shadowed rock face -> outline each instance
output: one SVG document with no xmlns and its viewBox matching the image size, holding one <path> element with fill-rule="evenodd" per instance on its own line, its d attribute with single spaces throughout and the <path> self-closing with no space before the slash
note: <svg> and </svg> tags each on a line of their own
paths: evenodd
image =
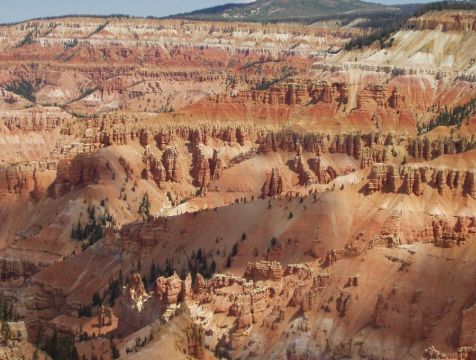
<svg viewBox="0 0 476 360">
<path fill-rule="evenodd" d="M 3 322 L 2 329 L 0 335 L 0 356 L 4 359 L 15 359 L 32 357 L 35 352 L 35 348 L 32 344 L 28 342 L 28 335 L 24 322 Z M 49 358 L 48 356 L 41 351 L 36 350 L 38 356 Z"/>
<path fill-rule="evenodd" d="M 463 318 L 461 326 L 460 346 L 471 346 L 474 344 L 476 335 L 475 328 L 475 305 L 463 311 Z"/>
<path fill-rule="evenodd" d="M 376 164 L 372 168 L 367 189 L 371 192 L 376 191 L 389 191 L 397 193 L 400 192 L 407 194 L 423 195 L 425 182 L 430 187 L 441 195 L 446 191 L 463 196 L 468 196 L 474 199 L 475 194 L 474 177 L 474 173 L 472 170 L 454 169 L 445 169 L 431 168 L 426 166 L 418 167 L 414 165 L 397 167 L 393 165 L 385 164 Z"/>
<path fill-rule="evenodd" d="M 80 355 L 109 357 L 112 344 L 97 334 L 111 335 L 121 355 L 139 359 L 162 358 L 228 358 L 299 359 L 342 358 L 415 359 L 426 358 L 473 359 L 475 350 L 474 271 L 476 254 L 475 118 L 470 101 L 476 97 L 474 62 L 476 47 L 473 11 L 437 11 L 410 20 L 408 26 L 392 35 L 393 43 L 383 50 L 376 44 L 357 50 L 343 50 L 347 40 L 365 32 L 356 21 L 341 27 L 332 21 L 310 25 L 80 17 L 30 21 L 1 27 L 0 70 L 0 294 L 13 303 L 24 324 L 22 339 L 3 335 L 6 358 L 31 357 L 26 339 L 35 342 L 38 331 L 49 335 L 54 328 L 67 337 L 82 333 L 76 343 Z M 426 132 L 427 125 L 447 110 L 443 125 Z"/>
</svg>

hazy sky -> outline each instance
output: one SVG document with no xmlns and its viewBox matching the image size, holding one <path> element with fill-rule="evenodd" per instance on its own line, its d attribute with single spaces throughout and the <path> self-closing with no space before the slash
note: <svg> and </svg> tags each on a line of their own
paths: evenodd
<svg viewBox="0 0 476 360">
<path fill-rule="evenodd" d="M 36 17 L 53 16 L 69 14 L 93 14 L 98 15 L 117 14 L 119 13 L 140 16 L 146 16 L 151 15 L 159 17 L 203 8 L 233 2 L 251 2 L 246 0 L 0 0 L 0 23 L 19 21 Z M 398 3 L 418 2 L 414 0 L 380 0 L 381 3 Z"/>
</svg>

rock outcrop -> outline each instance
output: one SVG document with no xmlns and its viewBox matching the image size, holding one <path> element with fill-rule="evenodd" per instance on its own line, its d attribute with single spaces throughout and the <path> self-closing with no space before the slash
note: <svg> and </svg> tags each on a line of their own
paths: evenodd
<svg viewBox="0 0 476 360">
<path fill-rule="evenodd" d="M 11 360 L 30 358 L 34 358 L 35 348 L 32 344 L 28 342 L 28 336 L 26 327 L 24 322 L 3 322 L 0 333 L 0 359 Z M 36 350 L 36 356 L 47 359 L 51 358 L 40 350 Z"/>
<path fill-rule="evenodd" d="M 365 88 L 358 94 L 357 99 L 357 108 L 365 110 L 373 110 L 378 107 L 383 108 L 389 107 L 393 109 L 399 109 L 405 102 L 405 98 L 399 94 L 397 88 L 390 89 L 390 88 L 382 85 L 376 84 L 371 84 Z"/>
<path fill-rule="evenodd" d="M 467 196 L 474 198 L 475 189 L 474 182 L 474 172 L 471 170 L 467 170 L 440 168 L 434 168 L 422 166 L 417 167 L 412 165 L 404 166 L 399 166 L 381 163 L 373 165 L 371 171 L 367 187 L 370 193 L 377 191 L 387 191 L 396 193 L 401 192 L 407 194 L 414 194 L 418 196 L 423 194 L 425 186 L 428 186 L 436 191 L 441 195 L 447 191 L 460 196 Z"/>
<path fill-rule="evenodd" d="M 255 324 L 265 323 L 273 328 L 273 323 L 281 321 L 283 306 L 303 307 L 308 310 L 317 307 L 316 298 L 317 292 L 327 286 L 329 278 L 328 274 L 315 273 L 308 265 L 289 265 L 285 268 L 278 262 L 261 261 L 256 263 L 249 263 L 243 277 L 237 277 L 229 275 L 215 274 L 210 280 L 205 280 L 199 273 L 196 277 L 193 285 L 189 275 L 184 281 L 175 274 L 170 277 L 159 277 L 156 281 L 154 291 L 149 294 L 145 292 L 140 276 L 136 274 L 131 275 L 121 298 L 121 313 L 125 319 L 118 318 L 121 332 L 129 333 L 142 324 L 146 313 L 150 321 L 159 318 L 168 321 L 184 302 L 190 307 L 208 304 L 213 310 L 213 314 L 226 314 L 236 319 L 237 332 L 232 335 L 227 346 L 233 349 L 241 344 L 241 331 Z M 342 313 L 351 304 L 347 298 L 342 304 Z M 199 321 L 199 312 L 195 316 L 192 310 L 192 317 Z"/>
<path fill-rule="evenodd" d="M 255 263 L 248 263 L 244 276 L 245 279 L 256 281 L 261 281 L 266 280 L 277 281 L 281 280 L 284 274 L 284 271 L 281 264 L 278 262 L 274 262 L 263 261 Z"/>
<path fill-rule="evenodd" d="M 474 306 L 468 307 L 475 233 L 474 106 L 469 102 L 476 97 L 474 10 L 435 10 L 414 18 L 382 44 L 382 51 L 347 51 L 348 40 L 364 34 L 366 21 L 319 22 L 311 26 L 290 23 L 268 24 L 217 22 L 125 17 L 81 17 L 38 19 L 0 27 L 0 292 L 16 300 L 33 339 L 40 329 L 56 329 L 71 335 L 110 327 L 120 337 L 119 346 L 141 348 L 143 358 L 154 358 L 165 349 L 164 357 L 207 359 L 212 350 L 218 357 L 311 359 L 326 358 L 393 358 L 420 357 L 419 350 L 435 344 L 421 355 L 425 358 L 474 359 Z M 22 358 L 15 351 L 19 336 L 3 336 L 0 358 Z M 93 307 L 94 316 L 76 316 L 88 311 L 92 295 L 98 293 L 106 302 L 118 300 L 111 309 Z M 444 125 L 419 135 L 435 117 L 447 109 L 454 127 Z M 102 337 L 82 341 L 77 347 L 84 352 L 106 340 Z M 157 278 L 152 265 L 165 263 L 169 276 Z M 119 299 L 114 299 L 125 274 L 130 274 Z M 282 266 L 313 256 L 313 262 Z M 157 340 L 158 350 L 149 352 Z M 226 268 L 231 274 L 215 273 Z"/>
<path fill-rule="evenodd" d="M 99 165 L 95 162 L 94 158 L 87 154 L 81 154 L 71 159 L 63 159 L 59 161 L 57 169 L 57 176 L 55 182 L 55 184 L 63 185 L 67 187 L 81 186 L 96 183 L 99 179 Z"/>
<path fill-rule="evenodd" d="M 472 142 L 464 137 L 460 139 L 454 139 L 449 137 L 445 137 L 435 140 L 431 140 L 427 137 L 423 138 L 419 137 L 409 141 L 408 149 L 408 153 L 417 160 L 421 159 L 430 160 L 438 157 L 442 155 L 452 155 L 470 150 L 473 147 Z"/>
<path fill-rule="evenodd" d="M 165 177 L 166 181 L 180 182 L 182 177 L 181 168 L 179 160 L 177 150 L 169 146 L 164 152 L 163 156 L 163 160 L 162 160 L 165 171 Z"/>
<path fill-rule="evenodd" d="M 454 14 L 455 13 L 443 14 L 438 17 L 425 14 L 421 16 L 412 18 L 408 20 L 408 23 L 412 28 L 420 30 L 433 30 L 440 28 L 444 31 L 455 31 L 459 32 L 470 31 L 476 31 L 476 16 L 469 12 L 462 12 Z"/>
<path fill-rule="evenodd" d="M 299 146 L 294 162 L 294 171 L 298 174 L 299 180 L 299 184 L 303 186 L 305 186 L 311 183 L 311 182 L 315 182 L 315 177 L 309 169 L 304 159 L 302 154 L 302 150 Z"/>
<path fill-rule="evenodd" d="M 467 309 L 463 310 L 461 328 L 459 344 L 461 346 L 473 346 L 476 342 L 476 305 L 473 306 Z"/>
<path fill-rule="evenodd" d="M 49 170 L 57 171 L 58 161 L 32 161 L 30 162 L 18 163 L 5 166 L 0 166 L 0 194 L 5 193 L 14 193 L 18 194 L 27 193 L 31 193 L 32 196 L 36 196 L 38 192 L 46 191 L 40 179 L 43 173 Z"/>
<path fill-rule="evenodd" d="M 165 168 L 160 160 L 156 158 L 153 154 L 145 152 L 143 158 L 143 162 L 145 166 L 144 170 L 142 172 L 142 178 L 146 180 L 152 179 L 161 189 L 167 178 Z"/>
<path fill-rule="evenodd" d="M 151 296 L 146 291 L 140 274 L 135 273 L 129 276 L 126 287 L 123 289 L 123 293 L 120 299 L 121 316 L 119 320 L 118 328 L 121 333 L 126 334 L 136 331 L 145 326 L 158 317 L 158 315 L 154 315 L 149 306 Z"/>
<path fill-rule="evenodd" d="M 209 160 L 203 148 L 199 144 L 194 151 L 194 158 L 193 173 L 196 185 L 201 188 L 206 189 L 210 182 L 210 165 Z"/>
<path fill-rule="evenodd" d="M 272 197 L 277 196 L 283 193 L 284 189 L 284 182 L 282 174 L 278 168 L 273 168 L 271 172 L 268 176 L 266 181 L 262 189 L 262 197 Z"/>
</svg>

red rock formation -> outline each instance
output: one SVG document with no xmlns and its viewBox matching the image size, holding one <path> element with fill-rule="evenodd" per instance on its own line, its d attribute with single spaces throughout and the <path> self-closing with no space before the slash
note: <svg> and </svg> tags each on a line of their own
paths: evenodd
<svg viewBox="0 0 476 360">
<path fill-rule="evenodd" d="M 140 131 L 140 136 L 139 140 L 142 146 L 146 147 L 148 145 L 152 143 L 152 136 L 151 132 L 147 129 L 142 129 L 141 133 Z"/>
<path fill-rule="evenodd" d="M 94 183 L 99 180 L 99 165 L 95 162 L 93 158 L 86 154 L 81 154 L 71 159 L 63 159 L 59 161 L 57 171 L 57 177 L 55 181 L 56 184 L 63 184 L 69 186 L 86 185 Z"/>
<path fill-rule="evenodd" d="M 388 87 L 377 84 L 373 85 L 369 85 L 360 92 L 357 97 L 357 108 L 365 110 L 374 110 L 378 107 L 383 108 L 389 107 L 394 109 L 398 109 L 401 104 L 405 100 L 399 96 L 397 88 L 395 88 L 391 91 Z"/>
<path fill-rule="evenodd" d="M 433 345 L 424 350 L 422 359 L 429 360 L 439 359 L 452 360 L 473 360 L 476 355 L 476 346 L 470 347 L 461 347 L 457 349 L 457 352 L 453 353 L 444 353 L 437 350 Z"/>
<path fill-rule="evenodd" d="M 278 168 L 273 168 L 264 185 L 263 184 L 262 193 L 262 197 L 273 197 L 279 195 L 283 192 L 283 178 Z"/>
<path fill-rule="evenodd" d="M 29 109 L 2 111 L 0 119 L 7 128 L 11 131 L 16 129 L 19 130 L 31 132 L 38 132 L 46 130 L 53 130 L 66 124 L 72 119 L 72 116 L 59 108 L 47 107 L 34 107 Z"/>
<path fill-rule="evenodd" d="M 388 309 L 389 306 L 387 302 L 382 294 L 379 294 L 375 309 L 374 318 L 374 327 L 379 328 L 387 327 L 388 325 L 387 321 L 386 320 L 386 316 Z"/>
<path fill-rule="evenodd" d="M 317 178 L 317 182 L 321 184 L 326 184 L 333 180 L 337 177 L 337 172 L 330 166 L 325 167 L 322 163 L 322 159 L 318 156 L 312 163 L 311 161 L 311 169 L 315 174 Z"/>
<path fill-rule="evenodd" d="M 166 278 L 160 277 L 156 280 L 154 294 L 155 298 L 162 306 L 167 307 L 171 305 L 176 305 L 183 301 L 185 297 L 181 280 L 175 272 L 171 277 Z"/>
<path fill-rule="evenodd" d="M 317 103 L 321 102 L 329 104 L 334 103 L 338 103 L 347 104 L 348 100 L 348 91 L 347 87 L 345 83 L 337 83 L 329 84 L 325 82 L 321 82 L 311 87 L 311 94 L 313 101 L 313 103 Z"/>
<path fill-rule="evenodd" d="M 475 172 L 473 171 L 468 173 L 465 179 L 464 188 L 466 194 L 470 196 L 474 199 L 476 199 L 476 191 Z"/>
<path fill-rule="evenodd" d="M 265 280 L 278 281 L 282 279 L 284 272 L 282 265 L 278 262 L 261 261 L 261 262 L 252 263 L 248 263 L 244 276 L 244 278 L 248 280 L 259 281 Z"/>
<path fill-rule="evenodd" d="M 408 151 L 415 159 L 421 159 L 430 160 L 439 156 L 446 154 L 450 155 L 466 151 L 468 150 L 467 144 L 467 140 L 464 138 L 458 139 L 454 139 L 447 137 L 435 140 L 431 140 L 428 138 L 420 139 L 422 138 L 416 138 L 409 142 Z"/>
<path fill-rule="evenodd" d="M 387 190 L 393 192 L 402 192 L 408 194 L 422 195 L 424 191 L 424 183 L 436 189 L 441 196 L 448 187 L 461 196 L 466 195 L 472 196 L 474 187 L 471 180 L 475 177 L 471 171 L 453 170 L 423 167 L 419 168 L 408 166 L 401 166 L 398 168 L 393 165 L 385 164 L 373 164 L 367 187 L 370 192 Z"/>
<path fill-rule="evenodd" d="M 459 217 L 454 227 L 448 220 L 444 219 L 437 219 L 432 222 L 433 232 L 433 237 L 435 245 L 442 247 L 450 247 L 458 245 L 466 240 L 468 236 L 468 232 L 467 219 Z"/>
<path fill-rule="evenodd" d="M 369 181 L 367 186 L 370 193 L 377 191 L 382 191 L 387 183 L 388 174 L 393 172 L 393 167 L 390 167 L 384 164 L 376 164 L 372 166 L 371 172 L 369 177 Z"/>
<path fill-rule="evenodd" d="M 421 176 L 420 169 L 416 169 L 412 168 L 404 167 L 400 176 L 400 178 L 403 178 L 402 191 L 408 195 L 412 193 L 416 195 L 423 195 L 423 186 Z M 394 172 L 390 175 L 392 180 L 391 185 L 392 192 L 398 191 L 398 187 L 399 179 L 395 177 L 398 176 Z"/>
<path fill-rule="evenodd" d="M 78 255 L 81 244 L 69 239 L 69 227 L 86 206 L 107 198 L 108 208 L 123 221 L 137 219 L 137 193 L 152 191 L 153 208 L 167 210 L 166 194 L 180 200 L 196 192 L 192 185 L 205 191 L 212 180 L 218 191 L 172 211 L 210 207 L 230 200 L 221 197 L 231 177 L 257 163 L 248 159 L 258 155 L 270 171 L 263 188 L 263 197 L 278 196 L 292 187 L 283 180 L 296 177 L 281 163 L 296 153 L 295 167 L 300 185 L 291 184 L 294 192 L 308 192 L 298 186 L 332 181 L 339 173 L 347 174 L 359 159 L 364 170 L 342 181 L 357 181 L 371 166 L 368 190 L 391 192 L 370 197 L 350 193 L 363 185 L 347 186 L 343 192 L 313 193 L 298 203 L 276 200 L 268 216 L 294 211 L 294 219 L 273 230 L 267 224 L 252 225 L 247 215 L 240 217 L 253 244 L 245 242 L 229 271 L 240 270 L 255 246 L 257 260 L 267 246 L 263 236 L 283 236 L 279 251 L 283 261 L 306 258 L 308 249 L 317 260 L 308 266 L 263 262 L 249 264 L 243 277 L 217 274 L 206 281 L 201 275 L 183 280 L 176 275 L 152 280 L 157 287 L 148 295 L 138 274 L 132 275 L 115 310 L 120 315 L 119 334 L 126 335 L 160 318 L 167 321 L 189 307 L 193 322 L 206 325 L 207 348 L 214 348 L 218 341 L 236 357 L 260 357 L 262 348 L 268 357 L 306 358 L 399 357 L 407 348 L 417 349 L 435 340 L 454 339 L 445 325 L 456 322 L 467 289 L 457 289 L 457 301 L 422 299 L 423 304 L 408 303 L 408 286 L 377 300 L 374 329 L 368 326 L 370 317 L 364 307 L 375 305 L 376 293 L 406 279 L 417 286 L 441 265 L 441 277 L 449 285 L 447 266 L 464 251 L 472 252 L 468 244 L 451 250 L 398 246 L 418 242 L 430 242 L 443 248 L 458 245 L 475 235 L 474 219 L 453 215 L 472 211 L 476 190 L 473 168 L 461 169 L 449 159 L 422 165 L 411 163 L 415 159 L 427 161 L 442 155 L 466 152 L 474 146 L 474 140 L 457 137 L 472 131 L 471 119 L 452 131 L 441 127 L 423 137 L 412 138 L 415 119 L 430 119 L 433 110 L 455 105 L 474 95 L 469 60 L 455 53 L 457 47 L 443 46 L 446 60 L 424 67 L 418 61 L 432 58 L 434 45 L 417 46 L 402 70 L 398 59 L 408 59 L 400 43 L 417 40 L 419 33 L 394 37 L 398 46 L 390 46 L 369 62 L 364 52 L 328 56 L 361 30 L 311 27 L 289 24 L 243 24 L 193 21 L 113 18 L 40 19 L 3 27 L 0 57 L 0 139 L 19 143 L 17 149 L 4 148 L 9 157 L 60 159 L 55 184 L 50 188 L 57 197 L 45 199 L 42 194 L 51 183 L 43 180 L 57 170 L 32 163 L 2 164 L 0 171 L 1 227 L 0 279 L 6 283 L 0 290 L 28 303 L 22 307 L 34 329 L 38 324 L 48 328 L 59 314 L 73 314 L 96 291 L 103 293 L 116 271 L 127 273 L 141 265 L 188 253 L 193 245 L 216 251 L 216 260 L 231 239 L 225 233 L 212 248 L 208 234 L 187 235 L 212 223 L 207 212 L 126 224 L 118 231 L 107 229 L 103 239 Z M 412 24 L 425 28 L 441 25 L 443 30 L 473 32 L 472 16 L 438 13 L 430 22 L 426 14 Z M 175 344 L 185 356 L 205 358 L 204 330 L 190 321 Z M 115 158 L 134 185 L 118 202 L 116 193 L 121 184 L 104 161 Z M 245 214 L 239 206 L 215 211 L 217 233 L 233 229 L 235 214 Z M 38 106 L 3 89 L 21 79 L 31 83 Z M 462 314 L 461 341 L 471 338 L 473 313 L 471 307 Z M 387 281 L 379 284 L 372 275 L 358 279 L 355 271 L 385 270 Z M 37 258 L 54 258 L 61 262 L 48 273 Z M 9 212 L 16 198 L 25 203 L 18 220 Z M 406 166 L 396 166 L 407 151 L 413 156 Z M 91 184 L 63 196 L 59 189 Z M 409 267 L 404 255 L 426 265 Z M 33 259 L 18 260 L 5 247 Z M 370 237 L 353 235 L 368 225 Z M 13 195 L 27 192 L 37 203 Z M 14 288 L 25 278 L 26 293 Z M 56 102 L 74 117 L 59 108 L 39 105 Z M 243 175 L 244 188 L 256 183 Z M 252 214 L 264 207 L 248 203 Z M 412 326 L 396 326 L 410 316 Z M 393 264 L 386 264 L 387 259 L 402 265 L 400 274 Z M 461 350 L 461 358 L 472 356 L 472 350 Z M 29 236 L 43 226 L 42 236 Z M 442 316 L 437 335 L 434 324 Z M 346 197 L 342 202 L 334 195 L 338 193 Z M 345 211 L 355 207 L 356 216 Z M 388 63 L 378 60 L 389 55 Z M 395 133 L 381 131 L 386 126 Z M 193 216 L 201 221 L 189 223 Z M 240 163 L 240 169 L 228 169 Z M 435 349 L 429 356 L 439 356 Z"/>
<path fill-rule="evenodd" d="M 352 293 L 351 293 L 347 291 L 342 291 L 337 299 L 336 304 L 336 308 L 338 312 L 340 317 L 344 317 L 346 314 L 353 301 L 352 297 Z"/>
<path fill-rule="evenodd" d="M 372 166 L 373 163 L 380 163 L 387 162 L 389 157 L 389 151 L 388 147 L 378 148 L 370 147 L 362 148 L 361 161 L 361 168 L 363 169 Z"/>
<path fill-rule="evenodd" d="M 164 239 L 165 234 L 168 229 L 168 221 L 164 218 L 155 218 L 146 223 L 128 223 L 121 228 L 118 239 L 114 236 L 112 237 L 110 242 L 105 242 L 104 245 L 109 251 L 120 256 L 124 259 L 131 260 L 139 260 L 149 253 L 147 252 Z"/>
<path fill-rule="evenodd" d="M 153 154 L 146 152 L 143 157 L 143 161 L 146 166 L 142 172 L 142 178 L 146 180 L 153 179 L 159 187 L 161 189 L 163 184 L 166 180 L 166 171 L 161 161 L 156 158 Z"/>
<path fill-rule="evenodd" d="M 398 88 L 394 88 L 392 92 L 388 101 L 390 107 L 394 109 L 398 109 L 402 106 L 404 102 L 404 98 L 399 95 Z"/>
<path fill-rule="evenodd" d="M 8 165 L 4 167 L 0 167 L 0 193 L 15 193 L 19 194 L 24 193 L 30 193 L 33 197 L 37 197 L 42 192 L 46 190 L 40 184 L 39 179 L 42 173 L 48 170 L 56 170 L 57 166 L 57 161 L 33 161 L 31 162 L 27 162 Z"/>
<path fill-rule="evenodd" d="M 422 16 L 413 18 L 408 21 L 409 25 L 415 29 L 422 30 L 434 30 L 441 26 L 443 31 L 456 31 L 460 32 L 465 31 L 476 31 L 476 16 L 471 13 L 447 13 L 442 16 L 437 17 L 425 14 Z"/>
<path fill-rule="evenodd" d="M 463 310 L 463 314 L 462 319 L 460 336 L 459 345 L 462 346 L 473 346 L 476 342 L 476 305 Z"/>
<path fill-rule="evenodd" d="M 266 322 L 272 327 L 274 323 L 279 322 L 282 306 L 311 307 L 316 307 L 315 298 L 318 290 L 328 285 L 329 274 L 325 273 L 316 274 L 308 265 L 290 265 L 284 270 L 280 263 L 263 261 L 256 263 L 249 263 L 245 272 L 244 278 L 228 275 L 216 274 L 209 280 L 204 280 L 201 275 L 197 275 L 193 289 L 190 276 L 185 280 L 181 280 L 176 274 L 167 278 L 161 277 L 157 279 L 154 292 L 150 295 L 145 292 L 140 276 L 136 274 L 132 275 L 121 299 L 121 314 L 128 316 L 123 320 L 119 317 L 121 332 L 128 333 L 142 323 L 145 315 L 166 320 L 170 319 L 170 314 L 176 311 L 182 301 L 187 302 L 190 306 L 194 304 L 210 304 L 214 314 L 224 313 L 236 319 L 237 330 L 243 329 Z M 231 349 L 235 349 L 241 345 L 243 340 L 238 333 L 233 334 L 228 345 Z M 348 299 L 342 303 L 343 308 L 348 308 L 350 301 Z M 312 295 L 308 293 L 310 289 L 314 289 Z"/>
<path fill-rule="evenodd" d="M 296 84 L 291 83 L 291 84 L 276 85 L 272 86 L 265 90 L 243 90 L 229 96 L 218 95 L 215 99 L 216 103 L 225 103 L 229 102 L 234 103 L 254 103 L 272 105 L 287 105 L 292 106 L 302 104 L 305 100 L 311 96 L 311 90 L 304 85 Z"/>
<path fill-rule="evenodd" d="M 401 220 L 401 213 L 395 210 L 386 220 L 379 233 L 372 238 L 369 244 L 369 248 L 376 246 L 395 247 L 401 245 L 401 239 L 403 236 L 403 228 Z"/>
<path fill-rule="evenodd" d="M 312 174 L 304 160 L 302 155 L 302 151 L 301 147 L 299 147 L 294 162 L 294 169 L 295 171 L 298 175 L 299 179 L 299 184 L 303 186 L 311 183 L 315 181 L 313 174 Z"/>
<path fill-rule="evenodd" d="M 216 180 L 220 178 L 221 174 L 224 169 L 224 162 L 218 150 L 214 149 L 213 156 L 213 157 L 210 162 L 210 167 L 211 179 Z"/>
<path fill-rule="evenodd" d="M 135 331 L 148 324 L 151 319 L 154 320 L 158 316 L 152 317 L 148 307 L 151 297 L 146 291 L 140 274 L 135 273 L 130 275 L 126 286 L 120 299 L 120 314 L 118 327 L 120 332 L 124 335 Z"/>
<path fill-rule="evenodd" d="M 193 323 L 186 329 L 186 343 L 185 345 L 187 349 L 186 354 L 187 354 L 195 359 L 199 360 L 203 360 L 207 359 L 205 341 L 205 333 L 204 329 L 200 326 L 194 323 Z"/>
<path fill-rule="evenodd" d="M 196 185 L 199 187 L 206 189 L 210 182 L 210 166 L 209 161 L 204 151 L 201 146 L 196 146 L 194 153 L 194 163 L 193 168 L 194 168 L 193 172 Z"/>
<path fill-rule="evenodd" d="M 167 181 L 180 182 L 182 178 L 181 166 L 179 161 L 178 154 L 175 148 L 171 147 L 167 147 L 164 152 L 162 161 L 165 170 L 166 180 Z"/>
</svg>

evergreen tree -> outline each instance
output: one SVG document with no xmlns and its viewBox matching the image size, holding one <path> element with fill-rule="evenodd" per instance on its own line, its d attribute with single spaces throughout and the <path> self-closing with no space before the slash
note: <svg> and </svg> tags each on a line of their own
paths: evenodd
<svg viewBox="0 0 476 360">
<path fill-rule="evenodd" d="M 139 214 L 143 215 L 144 219 L 144 221 L 150 221 L 152 217 L 151 218 L 150 210 L 151 204 L 149 198 L 148 193 L 145 193 L 142 198 L 141 203 L 139 207 Z"/>
<path fill-rule="evenodd" d="M 98 292 L 95 292 L 92 297 L 92 302 L 93 306 L 99 306 L 103 303 L 102 302 L 101 298 Z"/>
<path fill-rule="evenodd" d="M 112 359 L 119 359 L 120 357 L 120 352 L 119 350 L 113 341 L 111 339 L 110 343 L 111 355 Z"/>
<path fill-rule="evenodd" d="M 231 255 L 231 257 L 235 257 L 238 253 L 238 243 L 235 243 L 232 248 Z"/>
</svg>

